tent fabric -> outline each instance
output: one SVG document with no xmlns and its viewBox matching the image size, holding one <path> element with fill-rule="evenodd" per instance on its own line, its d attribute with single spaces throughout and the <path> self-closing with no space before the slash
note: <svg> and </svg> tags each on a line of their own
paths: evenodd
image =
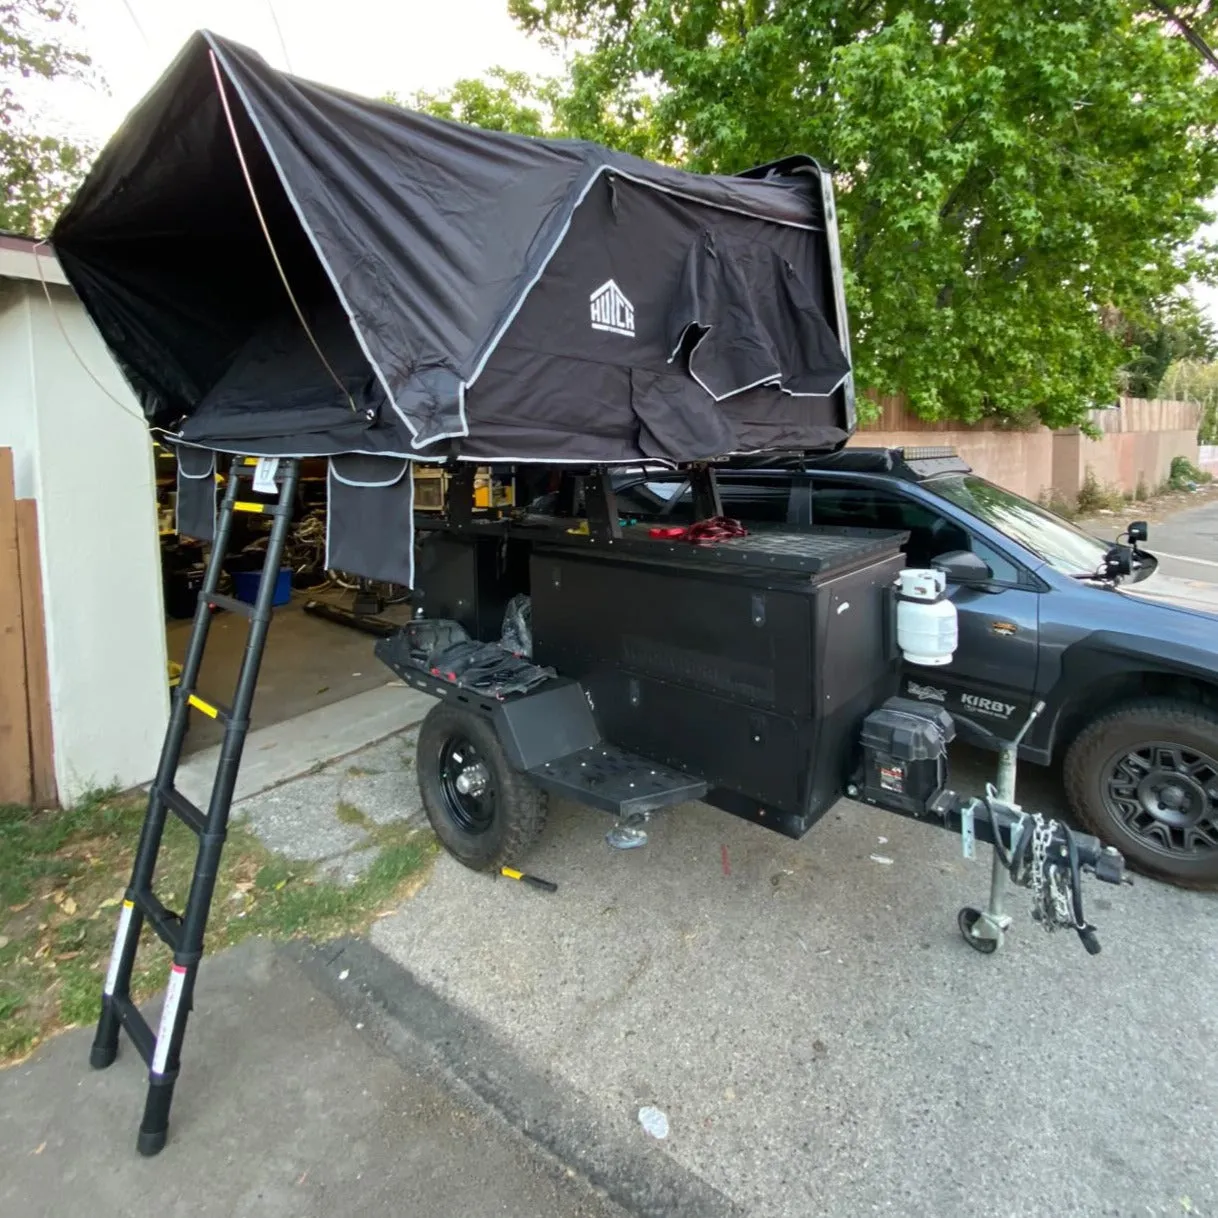
<svg viewBox="0 0 1218 1218">
<path fill-rule="evenodd" d="M 433 460 L 594 462 L 699 459 L 773 447 L 836 448 L 853 427 L 844 318 L 838 315 L 821 171 L 806 157 L 736 178 L 690 174 L 577 141 L 543 140 L 475 130 L 278 73 L 252 51 L 209 33 L 195 35 L 100 157 L 52 236 L 66 273 L 132 384 L 150 421 L 183 444 L 251 454 L 325 456 L 354 453 Z M 234 147 L 234 133 L 274 246 L 273 258 Z M 703 335 L 673 356 L 672 329 Z M 707 242 L 732 256 L 714 264 L 698 259 Z M 306 319 L 301 325 L 278 268 Z M 755 367 L 766 382 L 744 388 Z"/>
<path fill-rule="evenodd" d="M 180 448 L 177 453 L 177 470 L 175 504 L 175 528 L 179 534 L 207 542 L 214 540 L 217 523 L 217 499 L 216 456 L 214 452 L 202 449 Z"/>
<path fill-rule="evenodd" d="M 413 479 L 410 460 L 357 454 L 331 456 L 328 464 L 326 549 L 325 568 L 356 573 L 364 577 L 412 587 L 413 583 Z"/>
<path fill-rule="evenodd" d="M 796 396 L 828 396 L 849 371 L 849 361 L 816 303 L 813 292 L 791 262 L 770 245 L 721 237 L 709 230 L 690 246 L 678 295 L 670 315 L 671 360 L 686 348 L 689 375 L 718 402 L 757 386 L 772 386 Z"/>
</svg>

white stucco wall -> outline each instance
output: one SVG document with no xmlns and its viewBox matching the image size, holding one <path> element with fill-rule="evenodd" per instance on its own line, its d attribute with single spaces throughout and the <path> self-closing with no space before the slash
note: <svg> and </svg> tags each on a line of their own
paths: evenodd
<svg viewBox="0 0 1218 1218">
<path fill-rule="evenodd" d="M 155 769 L 169 708 L 153 462 L 148 432 L 137 405 L 88 318 L 68 287 L 0 278 L 0 443 L 14 447 L 19 496 L 38 499 L 56 775 L 60 799 L 69 804 L 90 788 L 114 784 L 127 787 L 150 779 Z"/>
</svg>

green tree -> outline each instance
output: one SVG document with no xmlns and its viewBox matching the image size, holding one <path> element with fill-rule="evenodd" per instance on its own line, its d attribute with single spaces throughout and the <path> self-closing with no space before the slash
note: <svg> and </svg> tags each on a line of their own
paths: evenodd
<svg viewBox="0 0 1218 1218">
<path fill-rule="evenodd" d="M 976 420 L 988 414 L 1065 426 L 1114 395 L 1128 352 L 1123 327 L 1106 324 L 1112 315 L 1150 324 L 1148 303 L 1165 299 L 1191 276 L 1213 274 L 1213 255 L 1194 241 L 1218 182 L 1218 80 L 1173 22 L 1151 4 L 1125 0 L 562 0 L 509 0 L 522 28 L 577 50 L 556 117 L 570 132 L 704 171 L 729 172 L 797 151 L 809 151 L 835 170 L 859 383 L 884 392 L 905 391 L 920 415 Z M 1214 22 L 1207 2 L 1176 6 L 1206 36 Z"/>
<path fill-rule="evenodd" d="M 18 92 L 23 82 L 84 76 L 91 60 L 64 37 L 63 25 L 75 23 L 75 14 L 68 0 L 0 0 L 0 228 L 35 235 L 45 232 L 78 183 L 87 165 L 88 151 L 78 144 L 44 130 L 23 104 Z"/>
<path fill-rule="evenodd" d="M 1218 338 L 1214 324 L 1190 296 L 1175 294 L 1155 310 L 1155 320 L 1149 325 L 1128 325 L 1125 338 L 1131 356 L 1123 369 L 1127 390 L 1131 395 L 1150 398 L 1163 395 L 1160 391 L 1169 369 L 1181 361 L 1199 364 L 1214 360 L 1218 355 Z"/>
<path fill-rule="evenodd" d="M 556 135 L 553 110 L 556 93 L 556 83 L 546 80 L 536 80 L 525 73 L 492 67 L 482 78 L 462 78 L 440 93 L 416 92 L 407 102 L 392 94 L 386 99 L 438 117 L 462 122 L 485 129 L 533 136 Z"/>
</svg>

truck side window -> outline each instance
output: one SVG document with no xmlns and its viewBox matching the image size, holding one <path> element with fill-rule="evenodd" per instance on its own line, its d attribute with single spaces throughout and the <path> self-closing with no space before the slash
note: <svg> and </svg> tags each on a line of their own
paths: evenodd
<svg viewBox="0 0 1218 1218">
<path fill-rule="evenodd" d="M 938 556 L 953 550 L 972 550 L 991 567 L 995 582 L 1015 584 L 1019 578 L 1018 569 L 1002 555 L 950 519 L 904 496 L 869 486 L 849 486 L 827 483 L 814 483 L 812 513 L 813 525 L 845 527 L 865 527 L 910 532 L 910 538 L 904 550 L 910 566 L 927 566 Z"/>
</svg>

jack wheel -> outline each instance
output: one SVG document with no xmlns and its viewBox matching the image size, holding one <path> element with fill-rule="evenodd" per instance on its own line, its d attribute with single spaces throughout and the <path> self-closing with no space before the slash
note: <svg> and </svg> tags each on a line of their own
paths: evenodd
<svg viewBox="0 0 1218 1218">
<path fill-rule="evenodd" d="M 964 907 L 958 913 L 958 925 L 965 942 L 972 948 L 982 954 L 993 954 L 999 946 L 997 939 L 982 939 L 975 937 L 972 933 L 973 928 L 982 916 L 981 911 L 971 907 Z"/>
</svg>

